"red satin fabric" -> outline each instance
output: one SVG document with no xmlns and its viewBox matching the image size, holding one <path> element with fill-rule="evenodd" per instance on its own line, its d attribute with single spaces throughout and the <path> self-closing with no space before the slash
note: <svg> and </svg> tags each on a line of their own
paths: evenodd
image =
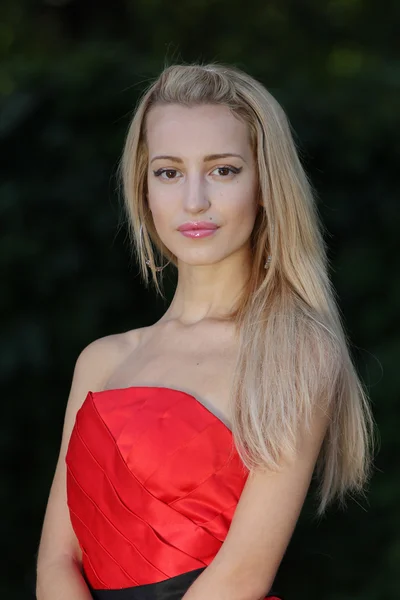
<svg viewBox="0 0 400 600">
<path fill-rule="evenodd" d="M 112 589 L 154 583 L 209 564 L 223 543 L 248 474 L 234 446 L 232 433 L 226 425 L 193 396 L 179 390 L 157 387 L 130 387 L 89 393 L 77 414 L 67 453 L 67 496 L 72 524 L 82 550 L 84 571 L 90 585 L 97 589 Z"/>
</svg>

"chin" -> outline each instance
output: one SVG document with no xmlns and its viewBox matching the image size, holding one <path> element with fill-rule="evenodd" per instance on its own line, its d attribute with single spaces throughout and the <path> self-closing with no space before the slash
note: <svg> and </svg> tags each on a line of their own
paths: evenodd
<svg viewBox="0 0 400 600">
<path fill-rule="evenodd" d="M 210 266 L 215 265 L 223 261 L 227 257 L 221 256 L 223 257 L 207 257 L 201 258 L 203 257 L 186 257 L 182 258 L 178 256 L 177 258 L 178 262 L 178 266 L 181 265 L 186 265 L 195 267 L 196 266 L 200 267 L 201 266 Z"/>
</svg>

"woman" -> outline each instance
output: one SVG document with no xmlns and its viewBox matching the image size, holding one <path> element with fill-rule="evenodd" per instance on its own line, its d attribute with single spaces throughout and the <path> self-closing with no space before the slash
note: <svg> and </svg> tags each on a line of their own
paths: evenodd
<svg viewBox="0 0 400 600">
<path fill-rule="evenodd" d="M 296 524 L 314 472 L 319 476 L 319 515 L 334 498 L 343 503 L 347 491 L 361 491 L 370 474 L 373 421 L 365 392 L 353 366 L 328 275 L 322 231 L 309 183 L 299 161 L 284 111 L 260 83 L 237 69 L 216 65 L 168 66 L 142 97 L 129 129 L 121 165 L 127 212 L 144 282 L 149 283 L 148 267 L 158 292 L 164 257 L 178 269 L 178 286 L 167 312 L 154 325 L 98 339 L 82 350 L 75 367 L 65 420 L 61 451 L 47 508 L 38 556 L 38 600 L 147 599 L 222 600 L 272 598 L 274 578 Z"/>
</svg>

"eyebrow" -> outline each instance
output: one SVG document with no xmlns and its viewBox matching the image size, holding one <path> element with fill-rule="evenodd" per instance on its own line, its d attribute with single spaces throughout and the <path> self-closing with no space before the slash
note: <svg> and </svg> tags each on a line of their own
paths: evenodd
<svg viewBox="0 0 400 600">
<path fill-rule="evenodd" d="M 240 154 L 230 153 L 224 153 L 220 154 L 216 154 L 208 155 L 204 157 L 204 162 L 208 162 L 224 158 L 233 157 L 237 157 L 241 159 L 246 162 L 244 158 Z M 183 163 L 183 160 L 178 157 L 176 157 L 169 155 L 159 155 L 154 157 L 151 161 L 151 163 L 156 160 L 162 159 L 165 160 L 169 160 L 181 164 Z"/>
</svg>

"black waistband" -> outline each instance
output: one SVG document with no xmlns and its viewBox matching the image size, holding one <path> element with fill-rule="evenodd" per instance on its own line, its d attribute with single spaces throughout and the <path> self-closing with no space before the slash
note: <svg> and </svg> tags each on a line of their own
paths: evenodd
<svg viewBox="0 0 400 600">
<path fill-rule="evenodd" d="M 159 582 L 121 589 L 106 589 L 104 590 L 90 589 L 92 596 L 94 600 L 180 600 L 190 586 L 205 568 L 203 567 L 167 579 Z"/>
<path fill-rule="evenodd" d="M 195 580 L 206 567 L 203 567 L 198 569 L 189 571 L 174 577 L 169 578 L 156 583 L 143 585 L 120 589 L 102 589 L 102 590 L 90 588 L 91 593 L 94 600 L 180 600 Z M 269 595 L 274 595 L 284 600 L 270 589 Z"/>
</svg>

